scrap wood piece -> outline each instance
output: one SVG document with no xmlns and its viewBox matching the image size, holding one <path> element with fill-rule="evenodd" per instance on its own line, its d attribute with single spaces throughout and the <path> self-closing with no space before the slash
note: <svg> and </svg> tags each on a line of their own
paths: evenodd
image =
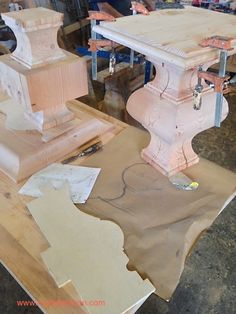
<svg viewBox="0 0 236 314">
<path fill-rule="evenodd" d="M 99 10 L 108 14 L 116 18 L 123 17 L 123 14 L 122 14 L 109 4 L 110 3 L 104 2 L 100 2 L 98 3 L 97 3 Z"/>
<path fill-rule="evenodd" d="M 73 32 L 77 31 L 86 26 L 90 24 L 90 22 L 86 19 L 82 19 L 82 20 L 74 22 L 74 23 L 68 25 L 63 27 L 63 35 L 68 35 L 72 33 Z"/>
<path fill-rule="evenodd" d="M 59 191 L 50 190 L 42 197 L 27 204 L 27 206 L 49 243 L 51 247 L 42 253 L 42 257 L 59 288 L 63 286 L 67 283 L 71 281 L 74 285 L 84 300 L 100 300 L 105 302 L 100 306 L 92 306 L 88 307 L 89 313 L 104 314 L 118 314 L 123 313 L 142 302 L 155 290 L 151 283 L 147 280 L 143 281 L 136 272 L 131 272 L 127 270 L 126 266 L 128 259 L 123 250 L 123 242 L 124 238 L 121 229 L 114 222 L 104 221 L 84 213 L 77 209 L 70 200 L 68 188 L 65 187 Z"/>
</svg>

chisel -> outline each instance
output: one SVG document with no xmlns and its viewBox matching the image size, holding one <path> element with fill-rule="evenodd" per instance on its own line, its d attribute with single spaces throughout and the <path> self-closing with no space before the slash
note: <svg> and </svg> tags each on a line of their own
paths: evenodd
<svg viewBox="0 0 236 314">
<path fill-rule="evenodd" d="M 86 148 L 86 149 L 79 153 L 66 159 L 62 161 L 62 164 L 67 164 L 72 162 L 79 158 L 90 155 L 102 149 L 102 142 L 100 141 L 92 145 Z"/>
</svg>

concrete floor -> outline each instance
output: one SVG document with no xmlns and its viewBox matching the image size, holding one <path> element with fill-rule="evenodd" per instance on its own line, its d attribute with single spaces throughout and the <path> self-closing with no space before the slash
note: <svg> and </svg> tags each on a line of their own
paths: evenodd
<svg viewBox="0 0 236 314">
<path fill-rule="evenodd" d="M 197 314 L 231 314 L 236 313 L 236 300 L 235 296 L 236 286 L 236 260 L 235 256 L 236 250 L 236 200 L 234 200 L 220 215 L 210 229 L 203 234 L 193 250 L 191 256 L 187 258 L 185 268 L 180 283 L 177 288 L 169 303 L 162 300 L 154 294 L 150 296 L 136 314 L 182 314 L 186 313 Z M 227 118 L 223 123 L 220 129 L 213 128 L 198 135 L 194 140 L 194 146 L 195 150 L 199 155 L 215 162 L 220 165 L 233 171 L 236 169 L 236 95 L 228 97 L 230 112 Z M 10 275 L 3 266 L 0 266 L 0 313 L 9 314 L 37 314 L 42 312 L 37 307 L 25 308 L 16 306 L 16 300 L 29 300 L 30 298 Z M 68 314 L 71 314 L 68 308 Z"/>
</svg>

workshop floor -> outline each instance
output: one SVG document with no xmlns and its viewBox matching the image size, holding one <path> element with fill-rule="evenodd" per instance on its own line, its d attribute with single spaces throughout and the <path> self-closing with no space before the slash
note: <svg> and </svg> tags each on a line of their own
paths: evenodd
<svg viewBox="0 0 236 314">
<path fill-rule="evenodd" d="M 236 200 L 234 200 L 220 215 L 210 229 L 203 234 L 195 246 L 190 256 L 187 258 L 185 268 L 179 284 L 174 294 L 169 303 L 162 300 L 154 294 L 150 296 L 136 314 L 181 314 L 185 313 L 198 314 L 220 314 L 225 313 L 230 314 L 236 313 L 236 300 L 235 296 L 236 274 L 236 261 L 235 257 L 236 251 Z M 199 155 L 215 162 L 220 165 L 233 171 L 236 171 L 236 95 L 232 96 L 228 96 L 228 100 L 230 108 L 230 113 L 220 129 L 213 128 L 198 135 L 193 141 L 195 150 Z M 16 300 L 31 300 L 28 296 L 0 263 L 0 313 L 9 314 L 23 313 L 31 314 L 42 313 L 37 307 L 17 307 Z M 67 313 L 70 314 L 69 308 Z"/>
</svg>

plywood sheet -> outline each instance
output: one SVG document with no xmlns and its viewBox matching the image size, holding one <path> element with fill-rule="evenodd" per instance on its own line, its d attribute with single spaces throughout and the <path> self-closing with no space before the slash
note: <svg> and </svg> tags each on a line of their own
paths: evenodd
<svg viewBox="0 0 236 314">
<path fill-rule="evenodd" d="M 59 191 L 49 190 L 43 197 L 31 202 L 27 206 L 43 233 L 49 242 L 51 247 L 42 253 L 42 257 L 50 272 L 54 278 L 58 286 L 61 287 L 71 281 L 74 285 L 84 300 L 88 303 L 93 300 L 99 300 L 104 301 L 104 304 L 99 306 L 88 306 L 89 313 L 106 314 L 117 314 L 124 313 L 142 300 L 146 298 L 155 290 L 151 283 L 147 280 L 143 281 L 137 273 L 128 271 L 126 267 L 128 259 L 123 250 L 123 243 L 124 239 L 122 231 L 117 225 L 112 222 L 104 221 L 86 214 L 77 209 L 70 200 L 69 190 L 65 188 Z"/>
<path fill-rule="evenodd" d="M 184 171 L 186 175 L 199 183 L 199 188 L 195 191 L 179 191 L 169 182 L 168 178 L 162 175 L 144 162 L 140 157 L 140 150 L 149 143 L 149 135 L 144 131 L 129 127 L 121 133 L 100 152 L 86 160 L 83 165 L 93 167 L 100 166 L 102 170 L 90 197 L 85 205 L 79 205 L 82 210 L 101 218 L 115 221 L 122 229 L 125 235 L 125 250 L 130 260 L 129 266 L 138 270 L 140 274 L 148 277 L 155 286 L 157 295 L 169 300 L 180 279 L 185 260 L 192 246 L 203 230 L 209 227 L 235 194 L 236 175 L 229 171 L 224 169 L 209 161 L 203 159 L 196 165 Z"/>
</svg>

